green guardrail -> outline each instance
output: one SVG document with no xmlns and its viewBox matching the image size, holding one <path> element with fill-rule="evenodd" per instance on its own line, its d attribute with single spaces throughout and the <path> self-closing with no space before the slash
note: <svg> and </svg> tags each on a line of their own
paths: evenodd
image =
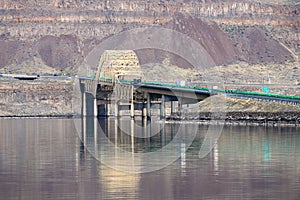
<svg viewBox="0 0 300 200">
<path fill-rule="evenodd" d="M 112 81 L 112 78 L 99 78 L 100 81 Z"/>
<path fill-rule="evenodd" d="M 269 97 L 280 98 L 291 99 L 300 100 L 300 96 L 292 96 L 288 95 L 274 94 L 270 94 L 269 92 L 269 94 L 258 92 L 249 92 L 237 90 L 225 90 L 225 93 L 239 94 L 246 95 L 260 96 Z"/>
</svg>

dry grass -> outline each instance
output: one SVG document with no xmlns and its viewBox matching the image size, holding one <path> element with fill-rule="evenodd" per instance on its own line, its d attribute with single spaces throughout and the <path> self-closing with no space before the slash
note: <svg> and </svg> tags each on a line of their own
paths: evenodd
<svg viewBox="0 0 300 200">
<path fill-rule="evenodd" d="M 275 84 L 296 84 L 300 82 L 300 68 L 299 63 L 272 64 L 259 64 L 251 65 L 247 63 L 241 62 L 241 63 L 224 66 L 217 66 L 209 69 L 204 72 L 203 73 L 202 77 L 207 81 L 221 80 L 227 83 L 242 83 L 240 84 L 249 83 L 269 83 L 270 78 L 270 83 Z"/>
<path fill-rule="evenodd" d="M 209 68 L 199 69 L 189 69 L 181 68 L 177 66 L 171 65 L 167 62 L 162 63 L 164 64 L 154 64 L 142 67 L 143 71 L 147 80 L 169 81 L 184 80 L 192 80 L 202 82 L 219 82 L 235 84 L 266 84 L 270 82 L 272 84 L 296 84 L 300 83 L 300 67 L 299 63 L 271 64 L 259 64 L 251 65 L 247 63 L 243 62 L 235 64 L 224 66 L 217 66 Z"/>
<path fill-rule="evenodd" d="M 163 82 L 174 82 L 178 80 L 187 80 L 195 77 L 199 73 L 198 70 L 194 69 L 189 69 L 181 68 L 177 66 L 173 65 L 170 65 L 168 61 L 166 60 L 163 64 L 155 63 L 143 66 L 142 65 L 142 70 L 144 74 L 146 80 L 160 81 Z"/>
<path fill-rule="evenodd" d="M 197 106 L 199 110 L 199 112 L 211 112 L 214 108 L 216 111 L 235 112 L 299 112 L 300 110 L 300 105 L 293 105 L 274 102 L 266 102 L 248 99 L 238 99 L 234 98 L 226 97 L 223 95 L 217 95 L 206 99 L 203 101 L 198 103 Z"/>
<path fill-rule="evenodd" d="M 38 57 L 33 57 L 32 59 L 24 61 L 24 62 L 18 65 L 11 65 L 0 69 L 0 73 L 6 74 L 4 73 L 23 74 L 29 74 L 27 75 L 36 74 L 55 74 L 59 73 L 59 71 L 55 69 L 44 64 L 44 62 Z M 9 72 L 8 70 L 9 68 Z"/>
</svg>

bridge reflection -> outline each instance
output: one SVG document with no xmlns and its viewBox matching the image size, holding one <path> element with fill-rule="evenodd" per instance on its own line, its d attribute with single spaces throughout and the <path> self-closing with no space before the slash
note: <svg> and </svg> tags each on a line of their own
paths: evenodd
<svg viewBox="0 0 300 200">
<path fill-rule="evenodd" d="M 181 157 L 183 160 L 187 149 L 194 140 L 195 135 L 198 133 L 197 130 L 198 124 L 163 123 L 163 121 L 147 120 L 145 118 L 133 119 L 129 117 L 115 118 L 104 118 L 84 117 L 81 118 L 82 126 L 81 135 L 82 147 L 97 159 L 105 164 L 109 165 L 113 168 L 123 171 L 130 171 L 134 172 L 145 171 L 154 171 L 162 168 L 161 165 L 167 165 L 172 163 Z M 185 168 L 185 159 L 182 164 Z"/>
<path fill-rule="evenodd" d="M 81 129 L 82 127 L 81 136 L 82 142 L 84 146 L 88 146 L 90 151 L 95 153 L 99 151 L 101 147 L 101 139 L 105 139 L 108 140 L 115 145 L 129 152 L 135 153 L 140 152 L 148 152 L 155 151 L 161 148 L 170 142 L 174 137 L 178 131 L 180 126 L 186 126 L 188 125 L 172 124 L 166 124 L 162 122 L 151 122 L 144 118 L 138 119 L 134 119 L 126 117 L 120 118 L 107 118 L 85 117 L 81 117 Z M 102 138 L 105 136 L 107 138 Z"/>
<path fill-rule="evenodd" d="M 85 117 L 81 119 L 81 139 L 84 152 L 89 151 L 97 160 L 115 164 L 117 169 L 137 166 L 142 168 L 151 162 L 154 165 L 167 159 L 180 160 L 182 174 L 185 174 L 186 168 L 199 162 L 210 160 L 216 175 L 220 174 L 220 164 L 228 162 L 233 159 L 238 161 L 241 165 L 247 163 L 251 160 L 264 166 L 268 166 L 273 162 L 277 162 L 278 154 L 283 153 L 287 154 L 292 151 L 297 151 L 298 156 L 299 149 L 296 143 L 299 143 L 299 138 L 296 133 L 300 131 L 295 127 L 275 127 L 253 126 L 225 126 L 217 144 L 207 157 L 199 161 L 198 155 L 208 129 L 210 125 L 176 122 L 178 123 L 167 123 L 138 119 L 131 119 L 130 117 L 114 118 L 103 118 Z M 172 149 L 162 156 L 148 158 L 145 153 L 161 151 L 171 143 L 175 143 Z M 189 144 L 185 141 L 190 137 L 196 129 L 196 136 L 190 139 L 194 141 Z M 137 154 L 144 154 L 146 156 L 136 157 Z M 273 133 L 294 133 L 283 135 Z M 194 161 L 189 163 L 186 160 Z M 248 154 L 252 154 L 249 159 Z M 293 162 L 287 158 L 288 162 Z M 118 148 L 109 148 L 112 146 Z"/>
</svg>

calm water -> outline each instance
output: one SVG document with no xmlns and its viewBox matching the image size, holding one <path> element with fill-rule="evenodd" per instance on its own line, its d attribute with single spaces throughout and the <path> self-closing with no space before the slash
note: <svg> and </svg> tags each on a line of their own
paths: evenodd
<svg viewBox="0 0 300 200">
<path fill-rule="evenodd" d="M 102 129 L 113 144 L 125 150 L 128 154 L 154 152 L 166 145 L 171 143 L 181 126 L 187 135 L 195 130 L 197 125 L 197 133 L 193 142 L 186 152 L 185 146 L 179 145 L 180 158 L 164 168 L 153 172 L 143 173 L 130 173 L 118 171 L 101 163 L 97 160 L 109 155 L 114 156 L 114 161 L 122 165 L 124 160 L 121 154 L 109 152 L 105 147 L 99 134 L 99 128 L 93 128 L 91 121 L 87 120 L 87 128 L 81 127 L 84 131 L 79 134 L 81 138 L 85 138 L 82 143 L 79 138 L 72 119 L 0 119 L 0 199 L 146 199 L 272 199 L 299 199 L 300 195 L 300 129 L 295 127 L 234 126 L 225 126 L 217 145 L 211 153 L 203 159 L 199 159 L 198 154 L 207 129 L 206 125 L 154 124 L 146 128 L 142 127 L 142 122 L 135 122 L 140 125 L 141 129 L 136 128 L 135 132 L 141 131 L 141 136 L 152 133 L 152 137 L 133 137 L 122 132 L 130 132 L 131 120 L 99 120 Z M 144 169 L 145 161 L 141 159 L 135 161 Z M 88 148 L 82 147 L 84 142 Z M 167 158 L 160 158 L 162 161 Z"/>
</svg>

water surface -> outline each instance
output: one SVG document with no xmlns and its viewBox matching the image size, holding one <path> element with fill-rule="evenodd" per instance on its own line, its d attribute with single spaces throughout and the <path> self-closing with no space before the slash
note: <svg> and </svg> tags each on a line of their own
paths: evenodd
<svg viewBox="0 0 300 200">
<path fill-rule="evenodd" d="M 300 193 L 300 129 L 296 127 L 235 126 L 225 126 L 217 145 L 211 153 L 203 159 L 199 159 L 198 153 L 205 135 L 206 125 L 198 125 L 198 132 L 194 141 L 188 149 L 180 148 L 181 158 L 159 171 L 137 174 L 118 171 L 102 164 L 93 155 L 100 155 L 107 150 L 97 145 L 93 146 L 94 150 L 84 148 L 71 119 L 0 119 L 0 199 L 146 199 L 269 199 L 299 199 Z M 112 119 L 108 120 L 99 119 L 102 128 L 113 143 L 129 152 L 146 152 L 155 151 L 171 142 L 178 129 L 179 124 L 166 124 L 163 129 L 153 127 L 151 131 L 161 130 L 150 138 L 133 138 L 115 127 L 116 120 Z M 98 141 L 100 140 L 87 130 L 86 141 Z M 194 127 L 186 124 L 185 129 L 188 134 Z M 123 120 L 124 126 L 129 126 L 130 121 Z M 118 160 L 123 160 L 118 154 L 114 154 Z M 86 128 L 93 132 L 93 128 Z"/>
</svg>

